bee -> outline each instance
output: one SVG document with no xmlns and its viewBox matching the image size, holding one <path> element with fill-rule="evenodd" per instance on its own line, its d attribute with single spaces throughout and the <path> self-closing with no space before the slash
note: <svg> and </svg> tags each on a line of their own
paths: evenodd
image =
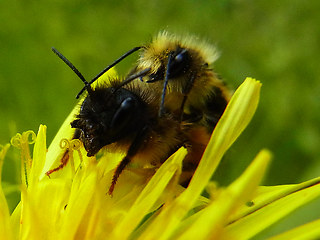
<svg viewBox="0 0 320 240">
<path fill-rule="evenodd" d="M 206 126 L 209 133 L 211 133 L 222 114 L 231 97 L 231 91 L 213 70 L 211 65 L 215 62 L 219 55 L 215 47 L 192 36 L 180 37 L 164 31 L 159 33 L 151 43 L 136 47 L 130 50 L 108 66 L 89 82 L 91 84 L 107 71 L 128 56 L 135 52 L 140 50 L 140 56 L 136 64 L 127 76 L 124 85 L 137 78 L 131 77 L 139 75 L 142 83 L 147 83 L 142 88 L 149 88 L 161 95 L 159 114 L 160 118 L 164 112 L 164 109 L 180 117 L 188 122 L 196 122 L 201 125 Z M 87 89 L 85 87 L 78 93 L 77 98 Z"/>
<path fill-rule="evenodd" d="M 128 77 L 128 83 L 124 85 L 122 80 L 118 78 L 111 78 L 108 84 L 99 85 L 94 88 L 86 80 L 76 67 L 59 52 L 53 48 L 53 50 L 78 76 L 84 84 L 87 95 L 82 102 L 79 113 L 71 123 L 71 127 L 76 129 L 75 133 L 73 138 L 79 138 L 87 152 L 87 156 L 95 156 L 102 148 L 106 148 L 112 152 L 121 152 L 126 154 L 115 170 L 108 193 L 111 195 L 113 191 L 118 178 L 122 172 L 130 163 L 134 162 L 144 166 L 151 166 L 155 168 L 159 167 L 168 157 L 184 144 L 184 137 L 180 130 L 180 123 L 169 113 L 165 113 L 160 119 L 158 116 L 159 103 L 160 99 L 152 90 L 140 86 L 131 80 L 145 74 L 144 72 Z"/>
<path fill-rule="evenodd" d="M 140 48 L 140 56 L 135 67 L 131 71 L 128 75 L 130 76 L 149 69 L 146 75 L 139 77 L 143 82 L 148 84 L 150 88 L 157 89 L 161 94 L 161 99 L 159 113 L 160 117 L 164 108 L 173 113 L 181 116 L 183 120 L 201 122 L 202 125 L 206 125 L 210 133 L 222 114 L 231 96 L 231 92 L 213 70 L 211 66 L 219 56 L 215 47 L 197 39 L 193 36 L 181 37 L 164 32 L 160 32 L 152 42 Z"/>
<path fill-rule="evenodd" d="M 191 177 L 201 158 L 212 132 L 224 111 L 232 95 L 230 90 L 214 71 L 212 65 L 219 56 L 215 47 L 192 36 L 181 37 L 165 32 L 160 32 L 152 42 L 140 47 L 140 56 L 136 64 L 126 78 L 145 71 L 146 75 L 141 75 L 139 84 L 147 88 L 157 92 L 160 97 L 159 105 L 159 117 L 161 118 L 165 112 L 170 112 L 175 118 L 181 122 L 180 127 L 186 136 L 187 140 L 185 144 L 188 150 L 188 154 L 184 162 L 184 173 Z"/>
<path fill-rule="evenodd" d="M 212 65 L 218 57 L 218 53 L 215 47 L 192 36 L 181 37 L 164 31 L 159 33 L 150 43 L 134 48 L 122 56 L 113 63 L 116 64 L 129 55 L 140 50 L 140 55 L 134 67 L 128 74 L 123 85 L 127 84 L 130 80 L 134 80 L 138 86 L 144 89 L 148 89 L 156 95 L 159 100 L 158 115 L 160 119 L 169 113 L 180 123 L 180 129 L 185 136 L 186 140 L 184 144 L 188 150 L 188 154 L 184 160 L 183 173 L 187 176 L 180 178 L 186 180 L 186 184 L 192 175 L 200 160 L 212 133 L 216 125 L 224 111 L 231 97 L 231 91 L 213 70 Z M 136 80 L 131 76 L 138 76 L 141 81 Z M 96 80 L 94 78 L 89 84 Z M 102 73 L 110 68 L 108 67 Z"/>
</svg>

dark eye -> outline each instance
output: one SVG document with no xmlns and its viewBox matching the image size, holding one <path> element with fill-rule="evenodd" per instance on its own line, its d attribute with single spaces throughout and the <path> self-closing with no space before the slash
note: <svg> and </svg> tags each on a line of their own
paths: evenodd
<svg viewBox="0 0 320 240">
<path fill-rule="evenodd" d="M 182 48 L 181 48 L 170 54 L 172 54 L 171 61 L 169 64 L 168 69 L 168 78 L 171 78 L 178 77 L 184 73 L 188 70 L 190 66 L 191 58 L 187 50 Z"/>
<path fill-rule="evenodd" d="M 130 97 L 128 97 L 123 101 L 118 109 L 114 115 L 114 116 L 111 122 L 110 128 L 114 130 L 121 130 L 127 126 L 130 121 L 135 113 L 136 108 L 136 104 L 134 99 Z"/>
</svg>

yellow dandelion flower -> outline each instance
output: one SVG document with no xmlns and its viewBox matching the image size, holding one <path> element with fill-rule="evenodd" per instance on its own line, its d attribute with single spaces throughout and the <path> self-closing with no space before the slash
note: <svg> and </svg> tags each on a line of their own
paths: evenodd
<svg viewBox="0 0 320 240">
<path fill-rule="evenodd" d="M 300 184 L 282 186 L 264 187 L 259 185 L 272 156 L 268 150 L 262 150 L 239 178 L 226 188 L 218 188 L 210 179 L 224 154 L 249 123 L 257 107 L 261 83 L 248 77 L 235 93 L 214 131 L 201 161 L 188 187 L 185 189 L 177 183 L 186 149 L 181 148 L 166 161 L 153 175 L 141 174 L 135 171 L 124 171 L 119 180 L 112 196 L 106 194 L 115 168 L 122 158 L 120 154 L 103 153 L 100 157 L 87 157 L 79 140 L 66 140 L 72 138 L 71 120 L 78 109 L 74 110 L 66 120 L 48 149 L 46 145 L 46 126 L 41 125 L 37 135 L 30 131 L 16 135 L 10 143 L 21 150 L 21 201 L 10 216 L 4 193 L 0 187 L 0 239 L 119 239 L 249 239 L 290 213 L 295 209 L 320 195 L 320 177 Z M 319 225 L 319 220 L 274 237 L 274 239 L 289 239 L 293 236 L 307 236 L 305 231 Z M 9 145 L 0 146 L 0 172 Z M 48 177 L 46 172 L 60 165 L 65 167 Z M 317 238 L 320 234 L 320 230 L 314 230 L 308 235 Z M 60 163 L 67 151 L 69 156 L 68 163 Z M 208 199 L 201 195 L 205 189 L 209 195 Z M 34 143 L 32 155 L 29 149 L 29 145 Z"/>
</svg>

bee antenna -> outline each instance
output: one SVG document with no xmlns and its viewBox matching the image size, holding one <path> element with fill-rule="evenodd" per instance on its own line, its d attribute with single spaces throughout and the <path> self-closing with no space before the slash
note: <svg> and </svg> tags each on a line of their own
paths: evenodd
<svg viewBox="0 0 320 240">
<path fill-rule="evenodd" d="M 89 86 L 90 85 L 94 82 L 101 76 L 110 69 L 120 62 L 128 56 L 142 48 L 141 46 L 137 47 L 136 47 L 130 50 L 121 56 L 111 64 L 105 68 L 89 82 Z M 76 98 L 78 99 L 83 92 L 86 88 L 85 86 L 77 95 Z"/>
<path fill-rule="evenodd" d="M 86 90 L 88 91 L 89 95 L 92 93 L 92 89 L 90 83 L 88 83 L 84 77 L 74 65 L 64 56 L 55 48 L 53 47 L 51 48 L 54 53 L 70 67 L 73 71 L 82 81 L 85 85 L 85 88 L 84 86 L 83 91 Z M 78 99 L 78 96 L 77 97 Z"/>
<path fill-rule="evenodd" d="M 147 68 L 141 71 L 131 75 L 122 81 L 120 85 L 116 88 L 118 89 L 128 84 L 132 81 L 136 79 L 137 78 L 139 78 L 145 76 L 151 69 L 152 68 Z"/>
</svg>

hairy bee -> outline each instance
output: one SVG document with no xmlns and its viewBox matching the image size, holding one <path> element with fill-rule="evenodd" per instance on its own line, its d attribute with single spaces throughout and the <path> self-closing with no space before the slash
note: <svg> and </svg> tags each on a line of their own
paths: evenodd
<svg viewBox="0 0 320 240">
<path fill-rule="evenodd" d="M 209 132 L 211 132 L 222 114 L 231 96 L 230 91 L 225 85 L 225 83 L 218 78 L 211 65 L 218 58 L 218 53 L 214 47 L 194 37 L 178 37 L 162 31 L 152 42 L 140 48 L 140 56 L 135 67 L 129 74 L 129 76 L 145 70 L 149 70 L 146 75 L 139 77 L 143 82 L 148 83 L 149 87 L 157 90 L 161 95 L 160 111 L 164 108 L 171 112 L 182 116 L 184 120 L 197 122 L 203 125 L 207 126 Z"/>
<path fill-rule="evenodd" d="M 81 105 L 80 111 L 75 120 L 71 121 L 71 127 L 77 129 L 73 138 L 79 138 L 83 144 L 88 156 L 94 156 L 101 149 L 105 147 L 110 151 L 125 152 L 125 156 L 117 167 L 114 173 L 111 185 L 109 189 L 109 194 L 112 194 L 116 182 L 121 173 L 130 162 L 140 163 L 143 167 L 146 163 L 141 161 L 148 161 L 148 165 L 158 167 L 173 153 L 184 144 L 184 138 L 179 126 L 180 124 L 171 114 L 165 113 L 162 118 L 158 117 L 159 102 L 160 100 L 154 92 L 149 89 L 137 85 L 135 81 L 124 85 L 120 79 L 116 78 L 110 80 L 109 84 L 93 88 L 85 79 L 69 60 L 66 59 L 63 55 L 53 48 L 53 50 L 79 77 L 84 82 L 87 93 L 88 93 Z M 141 73 L 137 75 L 131 75 L 130 78 L 140 77 Z"/>
<path fill-rule="evenodd" d="M 160 32 L 152 42 L 141 47 L 140 50 L 140 56 L 135 66 L 127 76 L 131 76 L 145 71 L 147 73 L 140 77 L 140 85 L 158 92 L 160 98 L 159 117 L 161 118 L 165 112 L 170 112 L 175 118 L 181 122 L 181 129 L 186 136 L 187 140 L 186 145 L 188 149 L 188 154 L 184 162 L 184 170 L 192 174 L 196 167 L 208 142 L 212 132 L 224 111 L 231 97 L 231 92 L 213 70 L 212 65 L 218 56 L 216 49 L 212 46 L 191 36 L 181 37 L 164 32 Z"/>
<path fill-rule="evenodd" d="M 218 54 L 215 47 L 192 36 L 180 37 L 164 31 L 159 33 L 157 37 L 150 43 L 142 46 L 136 47 L 127 52 L 98 74 L 89 84 L 91 84 L 112 67 L 117 64 L 129 55 L 140 50 L 140 56 L 135 66 L 129 73 L 123 85 L 127 84 L 134 79 L 132 76 L 140 76 L 141 83 L 147 83 L 142 88 L 149 88 L 161 95 L 159 115 L 161 117 L 165 109 L 188 122 L 196 122 L 201 125 L 206 126 L 208 132 L 212 132 L 217 122 L 220 118 L 227 104 L 231 97 L 231 92 L 213 70 L 211 66 L 218 57 Z M 77 96 L 78 99 L 86 88 L 84 87 Z"/>
<path fill-rule="evenodd" d="M 167 114 L 171 114 L 176 120 L 180 122 L 180 129 L 186 138 L 185 145 L 189 151 L 184 162 L 184 172 L 188 177 L 181 178 L 188 181 L 196 167 L 208 142 L 212 132 L 224 111 L 228 103 L 231 96 L 231 92 L 213 70 L 212 65 L 218 56 L 216 49 L 211 45 L 192 36 L 180 37 L 164 32 L 160 32 L 152 42 L 139 47 L 136 47 L 126 53 L 101 72 L 100 75 L 129 55 L 136 51 L 140 50 L 140 56 L 136 64 L 127 76 L 125 82 L 121 83 L 125 85 L 135 78 L 131 77 L 140 75 L 140 81 L 135 80 L 137 86 L 152 91 L 159 101 L 158 114 L 160 119 Z M 96 78 L 89 83 L 91 84 Z M 82 92 L 81 90 L 78 97 Z"/>
</svg>

